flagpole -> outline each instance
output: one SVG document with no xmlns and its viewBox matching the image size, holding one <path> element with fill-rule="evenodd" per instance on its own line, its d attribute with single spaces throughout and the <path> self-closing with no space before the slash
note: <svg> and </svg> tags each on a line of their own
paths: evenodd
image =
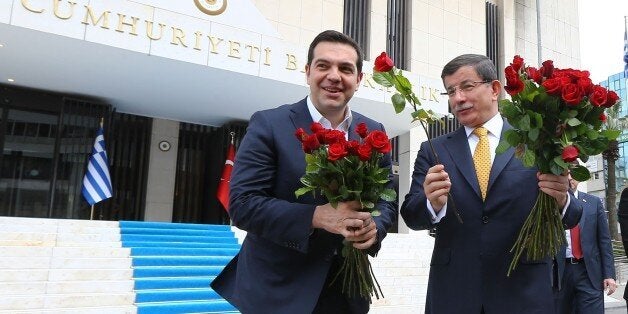
<svg viewBox="0 0 628 314">
<path fill-rule="evenodd" d="M 91 205 L 90 214 L 90 220 L 93 220 L 94 214 L 95 205 Z M 101 117 L 99 123 L 99 127 L 102 128 L 103 128 L 104 122 L 104 117 Z"/>
</svg>

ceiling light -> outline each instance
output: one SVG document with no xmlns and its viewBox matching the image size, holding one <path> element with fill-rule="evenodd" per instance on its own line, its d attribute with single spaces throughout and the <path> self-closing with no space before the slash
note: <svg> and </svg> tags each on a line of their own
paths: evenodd
<svg viewBox="0 0 628 314">
<path fill-rule="evenodd" d="M 4 45 L 0 43 L 0 48 L 4 47 Z"/>
<path fill-rule="evenodd" d="M 11 78 L 10 79 L 9 77 L 8 82 L 14 82 L 15 80 Z"/>
</svg>

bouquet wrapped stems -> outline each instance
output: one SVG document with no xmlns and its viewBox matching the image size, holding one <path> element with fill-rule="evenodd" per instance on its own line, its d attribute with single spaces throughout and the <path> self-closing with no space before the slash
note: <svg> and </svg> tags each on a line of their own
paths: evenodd
<svg viewBox="0 0 628 314">
<path fill-rule="evenodd" d="M 564 229 L 562 225 L 562 218 L 555 199 L 546 193 L 539 191 L 535 204 L 520 230 L 518 237 L 510 252 L 514 251 L 514 255 L 509 267 L 507 275 L 510 276 L 511 272 L 515 269 L 520 258 L 523 252 L 526 251 L 526 259 L 532 261 L 537 260 L 541 260 L 547 257 L 556 255 L 558 251 L 566 242 Z"/>
<path fill-rule="evenodd" d="M 343 246 L 342 253 L 344 260 L 340 268 L 332 281 L 332 283 L 339 279 L 342 279 L 342 290 L 343 294 L 353 297 L 359 296 L 365 298 L 369 298 L 374 294 L 378 300 L 380 295 L 384 297 L 380 286 L 376 279 L 371 265 L 368 259 L 368 255 L 363 251 L 354 247 L 351 242 L 345 241 Z"/>
</svg>

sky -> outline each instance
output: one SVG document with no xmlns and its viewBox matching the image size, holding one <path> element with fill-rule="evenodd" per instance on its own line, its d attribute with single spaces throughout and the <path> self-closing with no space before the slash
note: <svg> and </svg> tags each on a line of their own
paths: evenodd
<svg viewBox="0 0 628 314">
<path fill-rule="evenodd" d="M 581 59 L 581 68 L 589 70 L 591 74 L 591 78 L 593 82 L 598 83 L 606 79 L 610 75 L 623 71 L 624 65 L 623 59 L 624 37 L 624 16 L 628 16 L 628 0 L 578 0 L 578 5 Z"/>
</svg>

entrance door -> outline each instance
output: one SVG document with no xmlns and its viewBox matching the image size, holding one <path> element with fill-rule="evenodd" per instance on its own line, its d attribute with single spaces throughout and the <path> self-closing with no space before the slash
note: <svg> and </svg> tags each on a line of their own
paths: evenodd
<svg viewBox="0 0 628 314">
<path fill-rule="evenodd" d="M 0 158 L 1 169 L 0 176 L 0 215 L 9 216 L 38 217 L 49 217 L 51 185 L 53 175 L 55 140 L 57 133 L 58 114 L 4 108 L 3 116 L 4 136 L 4 142 L 2 154 Z"/>
</svg>

